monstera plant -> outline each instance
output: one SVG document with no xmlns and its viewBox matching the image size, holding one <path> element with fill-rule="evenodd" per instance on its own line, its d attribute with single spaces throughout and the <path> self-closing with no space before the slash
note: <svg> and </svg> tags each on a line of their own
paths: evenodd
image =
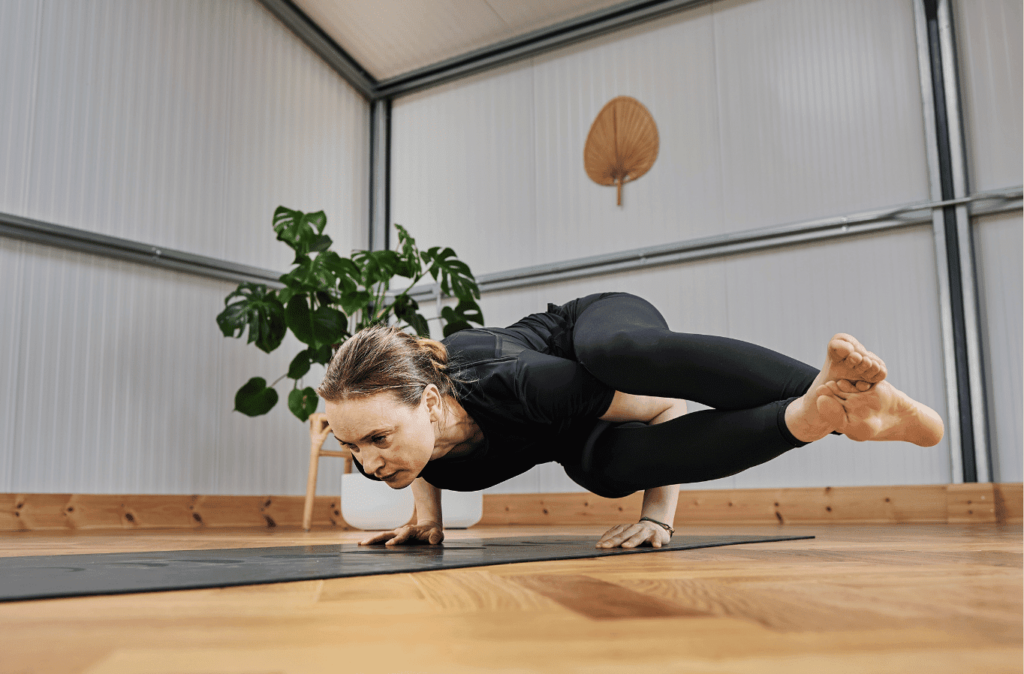
<svg viewBox="0 0 1024 674">
<path fill-rule="evenodd" d="M 285 287 L 277 290 L 258 283 L 243 282 L 225 298 L 225 309 L 215 318 L 225 337 L 239 338 L 248 329 L 248 341 L 268 354 L 280 346 L 288 330 L 307 347 L 293 357 L 287 372 L 268 386 L 264 377 L 252 377 L 235 394 L 235 410 L 252 417 L 268 413 L 280 398 L 274 386 L 286 377 L 293 380 L 287 406 L 295 416 L 304 421 L 317 409 L 318 398 L 313 387 L 300 388 L 299 381 L 314 363 L 326 365 L 337 348 L 351 334 L 374 323 L 393 323 L 420 336 L 429 337 L 429 325 L 409 291 L 429 273 L 444 295 L 458 299 L 456 306 L 444 306 L 441 315 L 444 336 L 484 321 L 478 303 L 479 289 L 469 268 L 450 247 L 433 247 L 422 252 L 404 227 L 396 224 L 399 239 L 397 250 L 354 251 L 348 259 L 329 249 L 333 241 L 323 233 L 327 220 L 324 212 L 306 213 L 278 206 L 272 224 L 278 238 L 295 252 L 294 268 L 279 278 Z M 407 279 L 407 286 L 397 294 L 389 288 L 395 276 Z"/>
</svg>

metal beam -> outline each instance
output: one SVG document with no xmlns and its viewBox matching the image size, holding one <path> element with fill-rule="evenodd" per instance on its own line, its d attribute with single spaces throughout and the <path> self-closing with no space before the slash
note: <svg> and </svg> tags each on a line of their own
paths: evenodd
<svg viewBox="0 0 1024 674">
<path fill-rule="evenodd" d="M 370 197 L 369 250 L 385 250 L 389 248 L 390 218 L 390 174 L 391 100 L 381 99 L 371 103 L 370 180 Z"/>
<path fill-rule="evenodd" d="M 378 84 L 375 78 L 326 34 L 316 23 L 311 20 L 289 0 L 257 0 L 301 40 L 365 98 L 371 101 L 379 97 L 376 93 Z"/>
<path fill-rule="evenodd" d="M 392 99 L 515 62 L 635 25 L 653 20 L 704 4 L 711 0 L 631 0 L 626 2 L 562 22 L 393 77 L 378 81 L 374 96 Z"/>
<path fill-rule="evenodd" d="M 236 282 L 250 282 L 261 283 L 274 288 L 284 288 L 283 284 L 278 280 L 281 274 L 274 271 L 205 256 L 44 222 L 0 212 L 0 235 L 31 242 L 116 259 L 207 277 Z"/>
<path fill-rule="evenodd" d="M 991 477 L 982 364 L 980 354 L 980 331 L 977 313 L 977 288 L 973 260 L 973 246 L 967 209 L 954 202 L 933 211 L 933 227 L 941 305 L 952 474 L 953 482 L 988 481 Z M 963 148 L 963 132 L 951 20 L 947 0 L 914 0 L 915 23 L 931 192 L 933 199 L 955 199 L 968 193 L 966 164 Z"/>
<path fill-rule="evenodd" d="M 973 235 L 970 218 L 966 206 L 958 205 L 943 210 L 952 208 L 956 225 L 957 250 L 962 290 L 963 316 L 965 332 L 967 369 L 970 394 L 976 482 L 990 482 L 992 478 L 991 448 L 989 442 L 988 421 L 984 367 L 981 351 L 981 323 L 978 310 L 979 302 Z M 950 0 L 938 0 L 937 15 L 939 44 L 942 66 L 942 80 L 945 100 L 953 199 L 969 193 L 964 129 L 954 27 Z"/>
<path fill-rule="evenodd" d="M 1022 209 L 1024 202 L 1024 187 L 1014 187 L 947 201 L 914 203 L 899 207 L 697 239 L 481 275 L 475 278 L 482 292 L 498 291 L 595 276 L 731 255 L 907 227 L 931 222 L 933 210 L 949 206 L 973 206 L 976 215 Z M 435 297 L 438 293 L 437 284 L 414 287 L 410 294 L 416 298 Z"/>
</svg>

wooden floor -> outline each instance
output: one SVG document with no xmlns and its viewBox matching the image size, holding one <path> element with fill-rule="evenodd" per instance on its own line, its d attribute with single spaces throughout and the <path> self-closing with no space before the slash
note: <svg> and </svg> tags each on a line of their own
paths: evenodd
<svg viewBox="0 0 1024 674">
<path fill-rule="evenodd" d="M 581 673 L 670 672 L 820 674 L 1022 672 L 1022 538 L 1020 525 L 903 525 L 737 526 L 680 527 L 676 534 L 813 534 L 817 539 L 698 550 L 232 588 L 0 604 L 0 672 L 170 673 L 373 672 L 577 672 Z M 303 532 L 277 529 L 66 534 L 33 532 L 0 534 L 0 556 L 268 546 L 354 542 L 365 536 L 363 532 Z M 449 539 L 536 534 L 593 534 L 595 543 L 606 527 L 493 527 L 447 532 Z"/>
</svg>

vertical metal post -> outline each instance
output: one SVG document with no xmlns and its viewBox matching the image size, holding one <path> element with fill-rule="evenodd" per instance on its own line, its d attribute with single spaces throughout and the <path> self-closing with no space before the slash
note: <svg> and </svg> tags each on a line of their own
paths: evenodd
<svg viewBox="0 0 1024 674">
<path fill-rule="evenodd" d="M 990 482 L 992 476 L 984 377 L 984 366 L 981 350 L 980 323 L 978 311 L 978 288 L 975 261 L 973 233 L 967 206 L 961 205 L 953 208 L 961 279 L 968 377 L 970 394 L 976 480 L 980 482 Z M 937 19 L 947 123 L 949 134 L 949 148 L 953 194 L 954 198 L 966 197 L 969 191 L 965 142 L 955 37 L 952 15 L 951 0 L 938 0 Z"/>
<path fill-rule="evenodd" d="M 933 212 L 933 229 L 939 285 L 945 368 L 952 482 L 988 481 L 990 477 L 977 308 L 972 246 L 966 206 L 937 208 Z M 954 46 L 948 0 L 914 0 L 915 20 L 929 171 L 932 199 L 939 200 L 967 196 L 967 177 Z M 967 228 L 959 226 L 961 217 Z"/>
<path fill-rule="evenodd" d="M 371 113 L 370 146 L 370 197 L 369 250 L 385 250 L 389 248 L 389 238 L 390 166 L 391 104 L 389 97 L 372 101 Z"/>
</svg>

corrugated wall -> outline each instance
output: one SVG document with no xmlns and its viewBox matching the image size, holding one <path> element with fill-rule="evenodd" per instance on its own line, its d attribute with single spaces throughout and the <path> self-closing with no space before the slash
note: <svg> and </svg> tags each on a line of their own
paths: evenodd
<svg viewBox="0 0 1024 674">
<path fill-rule="evenodd" d="M 408 227 L 424 245 L 450 244 L 480 273 L 926 200 L 928 180 L 912 3 L 802 0 L 729 0 L 705 6 L 395 101 L 393 115 L 392 220 Z M 893 383 L 946 416 L 934 247 L 928 224 L 910 229 L 483 296 L 487 323 L 505 326 L 523 315 L 592 291 L 625 290 L 647 297 L 660 307 L 674 330 L 719 334 L 756 342 L 820 367 L 830 335 L 850 331 L 890 363 Z M 950 480 L 948 445 L 925 449 L 908 445 L 859 443 L 833 436 L 730 479 L 695 486 L 778 487 L 820 485 L 941 483 Z M 651 172 L 623 189 L 623 208 L 615 206 L 615 190 L 591 183 L 582 166 L 583 146 L 591 123 L 608 99 L 629 94 L 647 105 L 659 127 L 660 154 Z M 491 489 L 495 492 L 579 490 L 551 463 Z"/>
<path fill-rule="evenodd" d="M 971 189 L 978 191 L 1022 184 L 1024 99 L 1022 62 L 1024 11 L 1020 0 L 957 0 L 955 16 Z M 1007 482 L 1024 480 L 1024 432 L 1021 419 L 1024 339 L 1024 305 L 1021 252 L 1024 247 L 1024 222 L 1019 212 L 973 219 L 979 286 L 983 355 L 986 365 L 989 426 L 993 448 L 993 480 Z"/>
<path fill-rule="evenodd" d="M 12 0 L 0 4 L 0 170 L 0 211 L 282 271 L 289 267 L 288 249 L 274 238 L 270 220 L 277 205 L 328 212 L 328 231 L 341 252 L 366 245 L 369 105 L 257 2 L 242 0 L 159 2 Z M 0 238 L 0 359 L 0 492 L 304 494 L 308 452 L 308 430 L 281 405 L 267 416 L 252 420 L 232 411 L 234 391 L 253 375 L 271 380 L 284 373 L 299 345 L 290 341 L 272 355 L 221 335 L 214 320 L 233 284 Z M 336 493 L 341 462 L 325 461 L 318 489 Z M 319 380 L 320 372 L 310 372 L 306 384 Z"/>
</svg>

